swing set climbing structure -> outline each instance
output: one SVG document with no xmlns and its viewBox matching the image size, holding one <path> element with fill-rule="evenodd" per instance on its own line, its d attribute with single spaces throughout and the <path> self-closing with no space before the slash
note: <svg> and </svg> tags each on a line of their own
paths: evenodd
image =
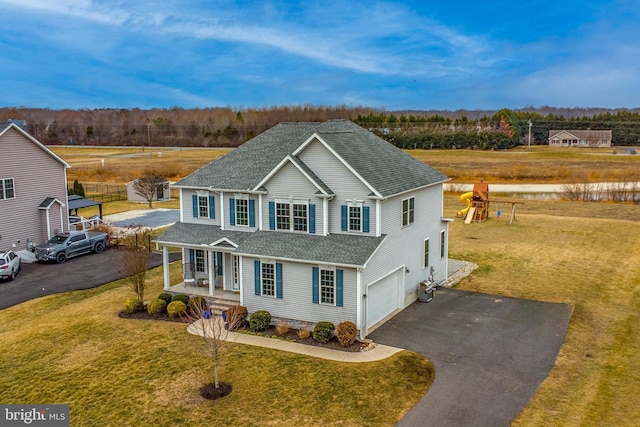
<svg viewBox="0 0 640 427">
<path fill-rule="evenodd" d="M 511 204 L 511 212 L 509 224 L 512 224 L 515 218 L 515 208 L 517 204 L 524 204 L 524 202 L 514 200 L 491 198 L 489 196 L 489 188 L 488 183 L 481 181 L 474 184 L 473 191 L 464 193 L 460 196 L 460 200 L 468 205 L 458 212 L 457 216 L 465 219 L 465 224 L 469 224 L 473 222 L 483 222 L 489 218 L 490 207 L 491 203 L 498 206 L 496 213 L 497 218 L 500 218 L 502 214 L 501 206 Z"/>
</svg>

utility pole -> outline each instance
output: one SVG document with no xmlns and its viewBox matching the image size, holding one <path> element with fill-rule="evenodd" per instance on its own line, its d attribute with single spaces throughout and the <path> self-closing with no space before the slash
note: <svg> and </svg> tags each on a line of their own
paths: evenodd
<svg viewBox="0 0 640 427">
<path fill-rule="evenodd" d="M 150 123 L 147 119 L 146 127 L 147 125 L 148 135 L 148 145 L 150 148 L 150 129 L 151 121 Z M 143 150 L 141 151 L 144 151 L 144 147 L 143 145 Z"/>
<path fill-rule="evenodd" d="M 532 122 L 530 118 L 527 123 L 528 125 L 528 149 L 530 149 L 531 141 L 531 132 Z"/>
</svg>

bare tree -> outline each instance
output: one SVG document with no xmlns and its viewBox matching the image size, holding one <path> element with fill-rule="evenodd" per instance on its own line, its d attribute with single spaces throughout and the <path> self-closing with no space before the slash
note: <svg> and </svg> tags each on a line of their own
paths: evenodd
<svg viewBox="0 0 640 427">
<path fill-rule="evenodd" d="M 141 177 L 134 181 L 132 185 L 135 192 L 139 195 L 147 200 L 149 208 L 152 208 L 154 198 L 157 198 L 159 191 L 163 191 L 164 187 L 164 183 L 166 179 L 160 176 L 155 175 L 151 174 L 148 174 Z"/>
<path fill-rule="evenodd" d="M 240 323 L 243 320 L 237 316 L 231 316 L 226 324 L 222 316 L 214 315 L 211 310 L 212 299 L 203 297 L 193 299 L 187 311 L 183 316 L 183 320 L 190 324 L 189 331 L 203 338 L 207 355 L 213 359 L 214 365 L 214 383 L 215 389 L 220 389 L 219 374 L 219 361 L 220 351 L 227 341 L 229 331 L 237 329 L 236 322 Z"/>
<path fill-rule="evenodd" d="M 149 264 L 152 254 L 149 248 L 142 244 L 148 240 L 148 233 L 144 232 L 141 234 L 136 234 L 125 238 L 123 248 L 119 260 L 119 265 L 126 277 L 126 280 L 137 297 L 143 303 L 146 284 L 146 276 Z"/>
</svg>

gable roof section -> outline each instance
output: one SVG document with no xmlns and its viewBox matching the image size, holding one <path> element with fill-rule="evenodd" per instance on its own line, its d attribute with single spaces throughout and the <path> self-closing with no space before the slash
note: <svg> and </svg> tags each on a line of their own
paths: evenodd
<svg viewBox="0 0 640 427">
<path fill-rule="evenodd" d="M 318 193 L 328 196 L 335 195 L 330 188 L 300 159 L 291 155 L 287 155 L 284 160 L 279 163 L 265 178 L 256 185 L 256 188 L 262 188 L 274 175 L 288 163 L 292 164 L 318 189 Z"/>
<path fill-rule="evenodd" d="M 5 134 L 11 129 L 15 130 L 37 146 L 41 149 L 46 153 L 62 164 L 66 168 L 70 168 L 71 166 L 61 158 L 43 144 L 37 140 L 32 136 L 14 123 L 0 123 L 0 138 Z"/>
<path fill-rule="evenodd" d="M 305 146 L 315 140 L 319 140 L 338 156 L 340 160 L 371 188 L 376 196 L 386 197 L 448 180 L 447 176 L 348 120 L 330 120 L 323 123 L 281 123 L 266 131 L 224 156 L 203 167 L 176 183 L 174 187 L 201 188 L 211 188 L 220 190 L 257 191 L 259 184 L 290 154 L 294 162 L 300 166 L 309 170 L 295 155 L 303 150 Z M 314 181 L 322 186 L 322 181 L 315 176 Z M 332 195 L 331 190 L 325 185 L 324 191 Z"/>
<path fill-rule="evenodd" d="M 177 222 L 153 241 L 163 244 L 175 244 L 194 247 L 203 246 L 210 246 L 223 240 L 229 243 L 229 249 L 237 248 L 233 253 L 249 256 L 307 262 L 341 265 L 357 267 L 364 266 L 383 241 L 385 236 L 375 237 L 355 235 L 337 234 L 326 236 L 319 236 L 304 234 L 263 231 L 248 232 L 242 231 L 221 230 L 218 226 Z"/>
</svg>

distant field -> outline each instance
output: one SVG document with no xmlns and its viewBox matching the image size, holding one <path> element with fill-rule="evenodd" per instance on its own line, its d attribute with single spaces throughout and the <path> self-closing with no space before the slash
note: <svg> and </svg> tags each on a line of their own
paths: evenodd
<svg viewBox="0 0 640 427">
<path fill-rule="evenodd" d="M 565 183 L 572 182 L 626 181 L 640 181 L 640 155 L 628 155 L 620 148 L 615 149 L 565 148 L 551 148 L 544 146 L 534 146 L 530 150 L 523 147 L 506 151 L 452 150 L 407 150 L 408 153 L 445 173 L 455 182 L 473 182 L 480 179 L 491 182 Z M 140 147 L 131 148 L 115 147 L 51 147 L 54 152 L 73 166 L 68 172 L 69 183 L 76 179 L 82 182 L 103 182 L 126 183 L 140 176 L 146 171 L 152 171 L 173 180 L 181 178 L 230 151 L 230 149 L 148 148 L 143 151 Z"/>
</svg>

